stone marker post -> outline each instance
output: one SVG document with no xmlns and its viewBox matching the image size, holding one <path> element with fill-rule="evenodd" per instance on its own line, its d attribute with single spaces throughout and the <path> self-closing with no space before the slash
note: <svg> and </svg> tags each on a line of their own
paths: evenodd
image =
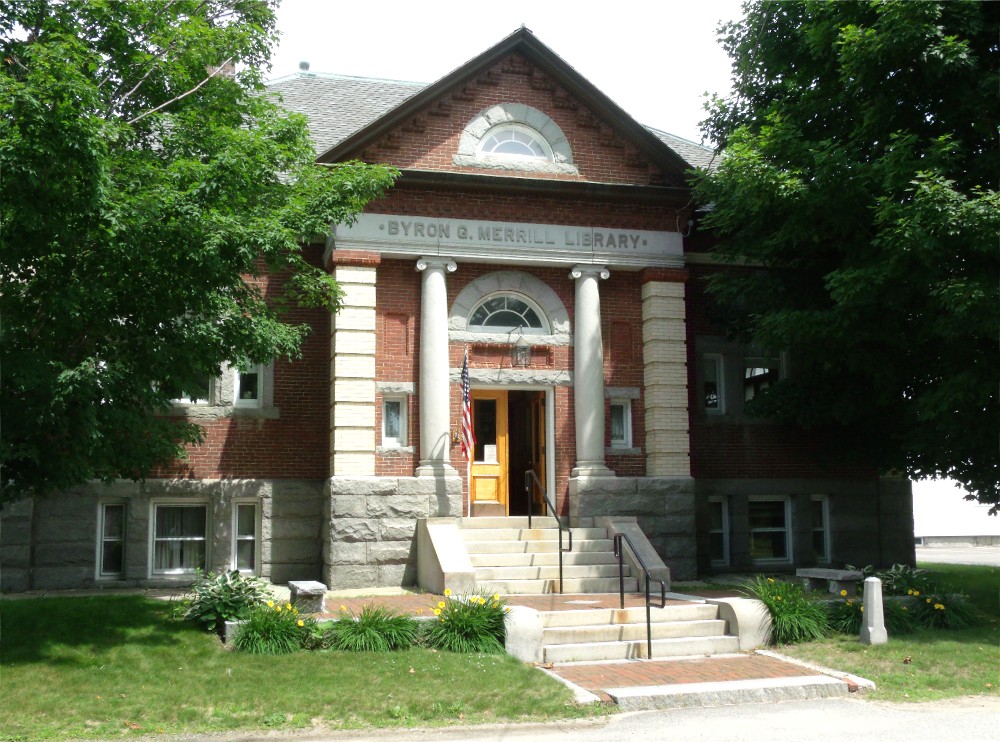
<svg viewBox="0 0 1000 742">
<path fill-rule="evenodd" d="M 863 619 L 860 637 L 861 642 L 869 645 L 884 644 L 888 641 L 884 620 L 881 580 L 875 577 L 869 577 L 864 580 L 863 593 L 863 602 L 864 606 Z"/>
</svg>

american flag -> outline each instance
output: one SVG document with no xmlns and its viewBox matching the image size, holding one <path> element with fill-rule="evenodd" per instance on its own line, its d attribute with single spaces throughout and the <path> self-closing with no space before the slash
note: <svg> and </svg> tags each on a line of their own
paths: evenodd
<svg viewBox="0 0 1000 742">
<path fill-rule="evenodd" d="M 470 396 L 471 386 L 468 365 L 468 351 L 466 348 L 461 375 L 462 391 L 462 437 L 461 442 L 463 454 L 468 461 L 472 461 L 475 441 L 472 422 L 471 400 Z"/>
</svg>

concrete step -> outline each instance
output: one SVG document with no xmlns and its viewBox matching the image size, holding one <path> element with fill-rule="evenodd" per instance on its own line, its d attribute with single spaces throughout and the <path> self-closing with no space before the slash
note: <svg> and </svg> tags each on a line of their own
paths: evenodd
<svg viewBox="0 0 1000 742">
<path fill-rule="evenodd" d="M 529 528 L 528 516 L 511 516 L 509 517 L 480 517 L 462 518 L 462 529 L 501 529 L 505 528 L 522 529 Z M 558 522 L 553 516 L 533 516 L 531 520 L 531 528 L 554 529 L 558 528 Z"/>
<path fill-rule="evenodd" d="M 624 609 L 589 609 L 543 612 L 540 616 L 544 628 L 561 627 L 615 625 L 630 623 L 645 623 L 645 607 L 633 607 Z M 673 605 L 661 608 L 654 603 L 650 613 L 651 622 L 705 621 L 717 619 L 719 614 L 718 607 L 714 605 L 696 603 Z"/>
<path fill-rule="evenodd" d="M 646 641 L 646 626 L 644 621 L 640 623 L 632 623 L 612 625 L 599 625 L 543 628 L 543 642 L 544 646 L 580 643 L 595 643 L 623 641 Z M 726 623 L 720 620 L 651 622 L 650 626 L 653 639 L 676 639 L 702 637 L 720 637 L 725 635 Z"/>
<path fill-rule="evenodd" d="M 557 551 L 541 552 L 476 553 L 469 553 L 474 567 L 505 566 L 544 566 L 559 565 L 559 555 Z M 571 552 L 563 552 L 563 565 L 604 564 L 617 564 L 617 560 L 612 552 L 596 551 L 576 551 Z"/>
<path fill-rule="evenodd" d="M 557 553 L 559 548 L 558 539 L 550 540 L 520 541 L 515 539 L 505 540 L 470 540 L 470 535 L 465 533 L 465 545 L 469 554 L 505 553 Z M 591 539 L 573 538 L 573 553 L 582 552 L 606 552 L 613 553 L 613 541 L 605 538 Z M 568 547 L 568 540 L 564 539 L 564 549 Z"/>
<path fill-rule="evenodd" d="M 583 661 L 623 660 L 624 659 L 647 658 L 647 643 L 644 639 L 637 641 L 586 642 L 570 644 L 544 645 L 543 656 L 545 662 L 560 663 Z M 733 636 L 705 637 L 654 639 L 652 643 L 652 658 L 739 653 L 739 639 Z"/>
<path fill-rule="evenodd" d="M 525 528 L 482 528 L 462 529 L 463 538 L 467 541 L 559 541 L 559 531 L 555 528 L 535 528 L 531 529 Z M 607 529 L 601 528 L 577 528 L 572 530 L 574 542 L 579 539 L 607 539 Z M 564 532 L 564 540 L 569 539 Z"/>
<path fill-rule="evenodd" d="M 477 581 L 546 579 L 559 579 L 559 568 L 557 564 L 549 566 L 496 566 L 476 567 L 476 573 Z M 570 578 L 611 578 L 618 579 L 618 564 L 598 564 L 568 565 L 564 564 L 563 571 L 564 580 Z M 626 579 L 630 576 L 626 569 Z"/>
<path fill-rule="evenodd" d="M 547 594 L 559 592 L 559 580 L 555 579 L 493 580 L 484 581 L 476 579 L 478 587 L 489 593 L 499 593 L 503 595 L 532 594 Z M 565 578 L 563 582 L 563 593 L 617 593 L 619 589 L 619 581 L 617 577 L 612 578 L 604 577 Z M 635 592 L 638 588 L 638 579 L 627 577 L 625 581 L 625 592 Z"/>
</svg>

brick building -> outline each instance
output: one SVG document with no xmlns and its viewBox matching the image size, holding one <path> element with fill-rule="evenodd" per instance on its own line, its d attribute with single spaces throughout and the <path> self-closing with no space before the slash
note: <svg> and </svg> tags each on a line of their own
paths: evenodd
<svg viewBox="0 0 1000 742">
<path fill-rule="evenodd" d="M 345 306 L 338 314 L 303 310 L 299 316 L 315 328 L 296 363 L 280 362 L 209 381 L 203 393 L 179 402 L 176 411 L 205 425 L 206 441 L 185 461 L 142 482 L 84 486 L 56 497 L 12 504 L 3 511 L 2 589 L 135 585 L 188 579 L 195 568 L 246 568 L 274 581 L 320 579 L 332 587 L 412 585 L 418 580 L 417 531 L 420 519 L 518 515 L 554 509 L 576 526 L 603 516 L 632 516 L 678 580 L 716 571 L 783 570 L 799 565 L 913 561 L 910 484 L 828 461 L 822 439 L 743 415 L 744 402 L 791 369 L 792 358 L 728 340 L 712 323 L 702 279 L 714 269 L 708 236 L 701 234 L 685 171 L 711 165 L 712 151 L 639 124 L 523 28 L 431 86 L 301 73 L 270 85 L 287 107 L 308 115 L 320 163 L 357 159 L 393 164 L 403 173 L 396 187 L 351 225 L 335 225 L 326 244 L 308 248 L 345 288 Z M 462 371 L 467 357 L 476 444 L 468 465 L 461 449 Z"/>
</svg>

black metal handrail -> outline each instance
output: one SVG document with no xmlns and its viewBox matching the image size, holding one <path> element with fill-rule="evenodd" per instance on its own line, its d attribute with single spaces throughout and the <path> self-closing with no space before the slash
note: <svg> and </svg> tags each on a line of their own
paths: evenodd
<svg viewBox="0 0 1000 742">
<path fill-rule="evenodd" d="M 651 612 L 650 585 L 651 575 L 641 556 L 627 535 L 623 533 L 616 533 L 613 537 L 614 553 L 619 565 L 620 599 L 620 608 L 625 609 L 624 590 L 624 555 L 623 542 L 627 544 L 644 574 L 645 580 L 645 595 L 647 642 L 647 659 L 652 659 L 651 630 Z M 661 608 L 666 607 L 666 586 L 664 580 L 656 580 L 660 583 L 661 591 Z"/>
<path fill-rule="evenodd" d="M 564 526 L 556 510 L 555 505 L 546 489 L 541 482 L 533 469 L 527 469 L 524 476 L 525 490 L 528 496 L 528 527 L 532 529 L 532 508 L 533 500 L 531 486 L 533 481 L 541 492 L 551 515 L 555 520 L 558 528 L 559 540 L 558 558 L 559 562 L 559 593 L 563 595 L 563 553 L 573 551 L 572 532 L 568 526 Z M 563 533 L 564 529 L 568 535 L 568 547 L 563 549 Z"/>
</svg>

